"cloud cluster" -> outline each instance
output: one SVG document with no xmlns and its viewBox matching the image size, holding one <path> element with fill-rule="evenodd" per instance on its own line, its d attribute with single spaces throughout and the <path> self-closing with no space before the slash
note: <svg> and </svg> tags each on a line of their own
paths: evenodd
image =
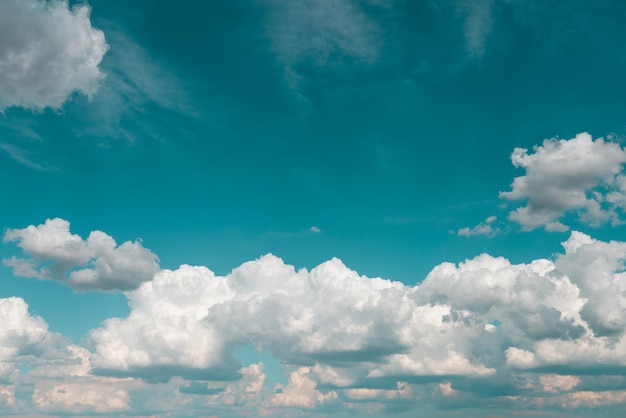
<svg viewBox="0 0 626 418">
<path fill-rule="evenodd" d="M 577 212 L 580 220 L 591 225 L 597 225 L 608 222 L 621 223 L 617 211 L 623 211 L 626 207 L 625 183 L 622 167 L 626 161 L 626 150 L 616 143 L 599 138 L 595 140 L 587 133 L 580 133 L 570 140 L 546 139 L 541 146 L 535 146 L 532 154 L 523 148 L 515 148 L 511 156 L 512 163 L 517 167 L 525 169 L 526 174 L 515 178 L 509 192 L 500 192 L 500 197 L 510 200 L 527 200 L 527 204 L 510 212 L 509 219 L 519 223 L 527 231 L 543 226 L 547 231 L 565 231 L 570 229 L 559 220 L 567 213 Z"/>
<path fill-rule="evenodd" d="M 453 393 L 462 393 L 478 402 L 482 391 L 503 384 L 505 395 L 544 396 L 553 392 L 575 396 L 578 384 L 548 383 L 529 391 L 527 379 L 559 380 L 559 374 L 573 382 L 578 374 L 603 374 L 626 368 L 626 322 L 623 313 L 626 309 L 626 279 L 622 272 L 626 251 L 626 242 L 600 242 L 576 231 L 563 244 L 565 251 L 553 261 L 542 259 L 520 265 L 484 254 L 456 265 L 448 262 L 435 267 L 423 282 L 413 288 L 397 282 L 360 276 L 335 258 L 310 270 L 297 270 L 271 254 L 244 264 L 222 278 L 204 267 L 182 266 L 176 270 L 165 270 L 127 295 L 132 310 L 127 318 L 108 319 L 101 328 L 91 331 L 90 339 L 94 347 L 92 362 L 96 374 L 140 378 L 157 383 L 178 376 L 188 379 L 222 381 L 236 380 L 239 367 L 232 357 L 232 348 L 251 344 L 271 352 L 283 364 L 294 368 L 287 386 L 281 386 L 268 405 L 315 409 L 341 402 L 373 402 L 387 399 L 404 404 L 417 402 L 416 397 L 406 400 L 406 394 L 423 384 L 443 384 L 442 403 Z M 398 392 L 398 385 L 419 385 L 409 389 Z"/>
<path fill-rule="evenodd" d="M 67 1 L 59 0 L 8 0 L 0 2 L 0 112 L 8 107 L 15 106 L 38 110 L 48 107 L 58 109 L 74 92 L 79 91 L 90 97 L 96 92 L 104 76 L 98 67 L 108 48 L 103 32 L 92 27 L 90 19 L 90 8 L 86 5 L 76 5 L 70 9 Z"/>
<path fill-rule="evenodd" d="M 626 381 L 626 272 L 626 242 L 604 242 L 574 231 L 563 244 L 564 252 L 551 259 L 538 259 L 526 264 L 513 264 L 505 258 L 483 254 L 458 264 L 441 263 L 415 286 L 360 275 L 335 258 L 310 270 L 298 269 L 269 254 L 239 266 L 226 276 L 218 276 L 206 267 L 184 265 L 175 270 L 159 270 L 151 280 L 136 281 L 138 287 L 125 291 L 131 311 L 126 318 L 110 318 L 87 335 L 90 350 L 67 343 L 54 345 L 44 320 L 29 315 L 23 299 L 0 299 L 0 364 L 8 389 L 0 394 L 10 403 L 21 379 L 31 378 L 35 387 L 30 401 L 38 410 L 105 413 L 136 408 L 143 402 L 153 410 L 170 411 L 173 404 L 219 413 L 255 410 L 274 415 L 283 410 L 332 411 L 351 407 L 356 413 L 407 410 L 424 401 L 445 408 L 494 405 L 528 409 L 567 407 L 618 407 L 624 404 Z M 109 235 L 95 232 L 86 240 L 70 233 L 68 222 L 56 218 L 42 225 L 7 231 L 6 238 L 15 241 L 36 260 L 54 260 L 47 267 L 29 267 L 42 276 L 67 271 L 94 258 L 93 274 L 100 274 L 95 261 L 109 253 L 93 250 L 101 243 L 115 254 Z M 289 381 L 269 389 L 265 384 L 264 366 L 260 363 L 243 366 L 232 356 L 235 349 L 252 345 L 276 357 Z M 20 378 L 17 362 L 28 355 L 35 369 Z M 141 256 L 129 258 L 141 266 Z M 139 254 L 151 254 L 141 247 Z"/>
<path fill-rule="evenodd" d="M 157 256 L 137 242 L 128 241 L 118 246 L 112 237 L 101 231 L 92 231 L 86 240 L 70 232 L 70 225 L 68 221 L 56 217 L 37 226 L 31 225 L 23 229 L 8 229 L 4 236 L 4 242 L 16 242 L 19 247 L 32 258 L 25 259 L 14 257 L 3 260 L 3 264 L 12 268 L 15 276 L 57 280 L 68 284 L 78 290 L 130 290 L 136 288 L 142 283 L 150 279 L 159 269 Z"/>
</svg>

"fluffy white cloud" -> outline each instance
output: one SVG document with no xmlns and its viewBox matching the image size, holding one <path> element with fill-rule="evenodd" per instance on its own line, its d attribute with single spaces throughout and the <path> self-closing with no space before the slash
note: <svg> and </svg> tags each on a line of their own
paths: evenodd
<svg viewBox="0 0 626 418">
<path fill-rule="evenodd" d="M 624 207 L 624 179 L 620 174 L 626 161 L 626 152 L 619 144 L 599 138 L 594 141 L 588 133 L 581 133 L 568 140 L 546 139 L 541 146 L 535 146 L 533 152 L 529 154 L 527 149 L 516 148 L 510 157 L 513 165 L 527 170 L 525 175 L 515 178 L 511 186 L 511 191 L 500 193 L 500 197 L 510 200 L 527 200 L 527 205 L 510 212 L 509 218 L 521 224 L 524 229 L 529 230 L 542 226 L 549 231 L 563 231 L 570 229 L 559 221 L 562 216 L 571 211 L 578 211 L 579 219 L 593 226 L 607 222 L 620 223 L 616 209 Z"/>
<path fill-rule="evenodd" d="M 316 390 L 316 382 L 309 377 L 310 373 L 310 368 L 306 367 L 302 367 L 291 373 L 287 386 L 277 385 L 276 392 L 270 400 L 271 406 L 288 407 L 294 407 L 310 409 L 314 408 L 318 404 L 328 402 L 337 399 L 338 395 L 335 391 L 329 391 L 325 393 Z"/>
<path fill-rule="evenodd" d="M 138 287 L 141 283 L 151 279 L 159 269 L 157 256 L 137 242 L 128 241 L 118 246 L 113 238 L 101 231 L 92 231 L 86 240 L 70 232 L 70 225 L 68 221 L 56 217 L 37 226 L 31 225 L 23 229 L 8 229 L 4 236 L 4 242 L 16 242 L 19 247 L 33 258 L 23 259 L 14 257 L 3 260 L 3 264 L 12 268 L 15 275 L 19 276 L 58 280 L 80 290 L 129 290 Z"/>
<path fill-rule="evenodd" d="M 36 410 L 49 413 L 84 413 L 88 412 L 109 413 L 128 408 L 129 395 L 125 387 L 133 384 L 129 381 L 125 382 L 91 375 L 90 354 L 85 348 L 72 344 L 58 334 L 49 332 L 47 323 L 41 318 L 30 314 L 26 303 L 22 298 L 13 297 L 0 299 L 0 413 L 11 415 L 26 415 L 33 416 Z"/>
<path fill-rule="evenodd" d="M 11 106 L 19 106 L 31 109 L 60 108 L 73 92 L 79 91 L 91 97 L 98 89 L 100 83 L 104 76 L 98 67 L 108 48 L 103 32 L 92 27 L 90 19 L 90 8 L 86 5 L 76 5 L 70 9 L 68 2 L 63 0 L 8 0 L 0 2 L 0 111 Z"/>
<path fill-rule="evenodd" d="M 43 320 L 30 316 L 22 299 L 0 300 L 0 349 L 3 381 L 12 382 L 0 396 L 8 404 L 15 402 L 20 380 L 31 379 L 32 405 L 44 412 L 61 411 L 80 414 L 121 412 L 144 402 L 157 412 L 177 405 L 222 414 L 235 407 L 276 415 L 294 408 L 318 412 L 350 407 L 359 413 L 407 408 L 436 394 L 435 404 L 446 407 L 493 402 L 535 408 L 544 405 L 623 405 L 619 391 L 626 382 L 587 377 L 613 375 L 626 368 L 626 291 L 624 267 L 626 242 L 602 242 L 575 231 L 563 244 L 564 252 L 551 259 L 539 259 L 526 264 L 513 264 L 505 258 L 483 254 L 458 264 L 443 263 L 435 267 L 421 283 L 413 287 L 383 279 L 361 276 L 334 258 L 310 270 L 297 270 L 271 254 L 241 265 L 225 276 L 218 276 L 206 267 L 184 265 L 175 270 L 162 270 L 135 289 L 126 292 L 131 311 L 126 318 L 111 318 L 89 333 L 90 350 L 71 344 L 56 344 L 52 355 L 30 357 L 34 347 L 50 346 L 51 337 Z M 7 231 L 28 253 L 71 265 L 93 258 L 93 248 L 110 239 L 84 240 L 70 233 L 66 221 L 56 220 L 40 226 Z M 267 389 L 262 363 L 242 367 L 233 357 L 233 349 L 251 344 L 274 355 L 289 378 L 288 384 Z M 28 357 L 33 369 L 20 378 L 18 363 Z"/>
<path fill-rule="evenodd" d="M 580 291 L 581 296 L 587 299 L 580 314 L 597 336 L 622 334 L 626 328 L 626 274 L 623 270 L 626 253 L 626 242 L 611 241 L 607 243 L 595 240 L 584 234 L 574 231 L 569 239 L 563 243 L 567 253 L 558 257 L 556 263 L 559 270 L 568 276 L 571 282 L 577 286 Z"/>
<path fill-rule="evenodd" d="M 17 359 L 21 356 L 23 356 L 35 349 L 44 345 L 44 341 L 48 335 L 48 327 L 44 320 L 39 317 L 31 316 L 28 311 L 28 306 L 23 299 L 15 297 L 0 299 L 0 385 L 3 380 L 9 380 L 11 375 L 16 372 L 18 364 Z"/>
<path fill-rule="evenodd" d="M 129 396 L 126 391 L 117 387 L 113 382 L 108 382 L 112 384 L 76 382 L 77 383 L 61 383 L 48 381 L 44 384 L 40 384 L 35 390 L 32 397 L 35 407 L 40 410 L 50 412 L 57 412 L 62 411 L 68 413 L 78 414 L 87 412 L 104 413 L 108 413 L 128 409 Z"/>
<path fill-rule="evenodd" d="M 268 349 L 284 363 L 312 367 L 312 374 L 331 386 L 343 387 L 370 381 L 392 381 L 403 376 L 493 376 L 504 367 L 525 368 L 550 364 L 550 358 L 540 363 L 533 359 L 538 348 L 592 341 L 614 362 L 626 365 L 626 360 L 603 349 L 603 338 L 622 334 L 626 325 L 619 313 L 624 310 L 621 266 L 620 262 L 626 255 L 626 244 L 597 242 L 584 234 L 574 233 L 564 245 L 566 251 L 555 262 L 545 259 L 513 266 L 508 260 L 484 254 L 458 265 L 444 263 L 434 268 L 421 285 L 412 287 L 378 278 L 360 276 L 335 258 L 311 270 L 296 270 L 275 256 L 268 255 L 244 264 L 225 277 L 218 277 L 204 267 L 183 266 L 175 271 L 165 270 L 128 295 L 131 312 L 127 318 L 107 320 L 103 327 L 92 331 L 91 338 L 96 350 L 93 360 L 100 373 L 142 377 L 157 380 L 177 375 L 202 379 L 233 379 L 238 367 L 229 355 L 233 347 L 249 344 Z"/>
</svg>

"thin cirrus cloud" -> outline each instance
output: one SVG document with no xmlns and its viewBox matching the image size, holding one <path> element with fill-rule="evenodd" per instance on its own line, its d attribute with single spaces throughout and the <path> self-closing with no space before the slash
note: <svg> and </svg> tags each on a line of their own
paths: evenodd
<svg viewBox="0 0 626 418">
<path fill-rule="evenodd" d="M 4 236 L 4 242 L 15 242 L 31 258 L 18 258 L 14 256 L 3 260 L 4 265 L 13 268 L 13 272 L 16 276 L 56 280 L 69 285 L 78 290 L 101 290 L 110 291 L 119 290 L 123 291 L 137 288 L 141 283 L 151 279 L 159 269 L 157 256 L 137 242 L 127 241 L 118 246 L 112 237 L 101 231 L 92 231 L 86 240 L 70 232 L 70 225 L 68 221 L 58 218 L 53 218 L 40 225 L 32 225 L 22 229 L 8 229 Z"/>
<path fill-rule="evenodd" d="M 302 70 L 310 66 L 317 68 L 341 68 L 355 64 L 371 64 L 377 61 L 382 46 L 381 37 L 382 31 L 375 19 L 368 15 L 364 9 L 381 6 L 374 1 L 368 1 L 363 3 L 349 2 L 335 2 L 323 0 L 308 0 L 297 2 L 278 0 L 263 0 L 268 7 L 267 35 L 278 60 L 284 67 L 286 80 L 292 88 L 297 90 L 300 82 L 304 77 Z"/>
<path fill-rule="evenodd" d="M 47 108 L 59 109 L 74 92 L 79 91 L 90 97 L 96 93 L 104 76 L 99 65 L 108 48 L 103 32 L 92 27 L 89 16 L 90 8 L 86 5 L 76 5 L 70 9 L 67 1 L 53 0 L 49 1 L 31 0 L 22 1 L 9 0 L 0 2 L 0 111 L 13 106 L 36 110 Z"/>
<path fill-rule="evenodd" d="M 511 185 L 511 191 L 500 192 L 500 197 L 511 201 L 526 200 L 526 205 L 509 212 L 509 219 L 520 224 L 524 230 L 532 230 L 542 226 L 548 231 L 568 231 L 569 227 L 561 222 L 561 217 L 574 211 L 582 222 L 595 226 L 609 222 L 613 224 L 622 223 L 619 216 L 626 208 L 626 182 L 622 167 L 626 161 L 626 151 L 618 143 L 600 138 L 593 140 L 589 133 L 581 133 L 570 139 L 546 139 L 541 146 L 535 146 L 532 153 L 523 148 L 515 148 L 511 156 L 512 163 L 517 167 L 526 170 L 525 175 L 516 177 Z"/>
<path fill-rule="evenodd" d="M 417 286 L 359 275 L 335 258 L 309 270 L 296 268 L 269 254 L 239 266 L 226 276 L 217 276 L 208 267 L 183 265 L 174 270 L 161 269 L 151 278 L 125 287 L 130 310 L 126 318 L 110 318 L 88 334 L 89 350 L 65 342 L 61 336 L 49 332 L 43 319 L 31 315 L 21 298 L 0 299 L 6 329 L 0 340 L 2 377 L 15 394 L 29 377 L 35 384 L 32 401 L 38 410 L 110 413 L 128 410 L 137 395 L 161 412 L 209 398 L 200 407 L 232 414 L 242 412 L 236 408 L 256 408 L 268 413 L 283 408 L 328 412 L 340 408 L 382 405 L 389 410 L 416 406 L 421 398 L 445 408 L 498 403 L 525 408 L 561 405 L 572 407 L 620 405 L 626 392 L 615 388 L 615 370 L 626 369 L 626 321 L 622 318 L 626 305 L 623 265 L 626 254 L 626 242 L 602 242 L 577 231 L 563 243 L 564 251 L 553 259 L 538 259 L 526 264 L 513 264 L 506 259 L 483 254 L 458 264 L 441 263 Z M 145 264 L 141 257 L 115 257 L 111 238 L 102 232 L 91 234 L 87 241 L 69 232 L 69 222 L 57 219 L 38 226 L 8 231 L 7 236 L 35 258 L 53 260 L 50 271 L 61 271 L 107 254 L 97 248 L 107 248 L 109 266 L 142 274 Z M 265 374 L 262 362 L 242 367 L 233 355 L 233 350 L 250 344 L 277 357 L 289 381 L 269 389 L 264 386 Z M 25 377 L 16 372 L 16 358 L 31 362 L 33 369 Z M 104 402 L 102 396 L 117 400 Z"/>
</svg>

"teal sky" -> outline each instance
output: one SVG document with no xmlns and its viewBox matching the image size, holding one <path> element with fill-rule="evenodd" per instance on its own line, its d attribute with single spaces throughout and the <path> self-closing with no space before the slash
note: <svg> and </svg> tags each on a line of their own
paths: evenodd
<svg viewBox="0 0 626 418">
<path fill-rule="evenodd" d="M 626 185 L 624 140 L 626 133 L 626 4 L 616 1 L 577 2 L 521 0 L 362 0 L 110 1 L 10 0 L 0 5 L 0 175 L 5 198 L 0 210 L 4 239 L 0 253 L 0 415 L 241 416 L 260 410 L 272 416 L 341 415 L 509 416 L 513 409 L 527 416 L 605 416 L 626 406 L 626 275 Z"/>
</svg>

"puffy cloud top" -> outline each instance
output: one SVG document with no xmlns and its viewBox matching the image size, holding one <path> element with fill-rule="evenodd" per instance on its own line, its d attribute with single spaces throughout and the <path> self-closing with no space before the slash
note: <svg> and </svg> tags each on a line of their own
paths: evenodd
<svg viewBox="0 0 626 418">
<path fill-rule="evenodd" d="M 92 361 L 100 374 L 139 377 L 161 381 L 178 376 L 215 380 L 235 378 L 239 366 L 231 358 L 232 348 L 250 344 L 270 350 L 281 362 L 299 367 L 298 382 L 310 379 L 329 387 L 395 387 L 398 381 L 422 378 L 441 381 L 461 376 L 498 379 L 517 370 L 532 370 L 543 367 L 559 367 L 575 371 L 582 363 L 592 368 L 597 357 L 614 366 L 626 367 L 623 311 L 626 307 L 623 264 L 626 253 L 626 243 L 598 241 L 577 231 L 563 244 L 566 251 L 555 260 L 539 259 L 527 264 L 511 264 L 507 259 L 484 254 L 456 265 L 448 262 L 435 267 L 423 282 L 413 288 L 398 282 L 360 276 L 335 258 L 309 271 L 284 264 L 281 259 L 270 254 L 244 264 L 222 278 L 204 267 L 182 266 L 176 270 L 164 270 L 128 294 L 131 311 L 128 317 L 107 320 L 102 327 L 90 332 L 95 351 Z M 589 355 L 578 347 L 595 347 Z M 324 397 L 310 392 L 314 398 Z"/>
<path fill-rule="evenodd" d="M 40 345 L 48 334 L 48 326 L 42 318 L 31 316 L 28 312 L 28 306 L 23 299 L 15 297 L 0 299 L 0 383 L 14 373 L 18 365 L 15 359 L 24 354 L 30 348 Z"/>
<path fill-rule="evenodd" d="M 77 5 L 70 9 L 67 1 L 59 0 L 8 0 L 0 2 L 0 111 L 8 107 L 15 106 L 38 110 L 48 107 L 59 109 L 73 92 L 79 91 L 89 96 L 95 94 L 104 75 L 98 67 L 108 48 L 103 32 L 92 27 L 90 19 L 90 8 L 86 5 Z"/>
<path fill-rule="evenodd" d="M 125 318 L 111 318 L 89 333 L 90 351 L 72 344 L 58 345 L 42 319 L 28 314 L 26 302 L 18 298 L 0 299 L 0 381 L 20 382 L 18 363 L 33 353 L 51 352 L 45 360 L 39 353 L 30 376 L 39 378 L 31 400 L 40 411 L 101 412 L 126 411 L 137 393 L 151 393 L 157 408 L 167 409 L 166 404 L 193 405 L 192 399 L 205 398 L 203 405 L 238 405 L 272 414 L 279 408 L 329 411 L 358 403 L 405 409 L 424 396 L 446 407 L 494 401 L 526 406 L 567 405 L 571 407 L 620 404 L 625 398 L 624 379 L 605 377 L 626 368 L 626 277 L 623 271 L 626 254 L 626 242 L 601 242 L 577 231 L 563 243 L 564 252 L 553 259 L 538 259 L 526 264 L 513 264 L 505 258 L 483 254 L 458 264 L 443 263 L 435 267 L 421 283 L 415 286 L 360 275 L 335 258 L 310 270 L 296 269 L 271 253 L 243 264 L 222 278 L 203 266 L 182 265 L 177 270 L 161 270 L 126 291 L 131 313 Z M 14 241 L 34 258 L 27 260 L 12 259 L 4 261 L 22 273 L 29 270 L 43 278 L 60 276 L 77 286 L 73 273 L 89 270 L 99 288 L 111 287 L 109 277 L 138 274 L 155 256 L 135 242 L 116 246 L 112 238 L 103 232 L 93 231 L 86 240 L 70 233 L 68 221 L 52 219 L 41 225 L 6 231 L 5 240 Z M 289 378 L 287 384 L 277 384 L 273 393 L 266 392 L 262 363 L 242 367 L 233 357 L 234 349 L 251 345 L 272 352 Z M 17 402 L 11 387 L 0 394 L 0 401 Z M 39 264 L 47 259 L 48 271 Z"/>
</svg>

